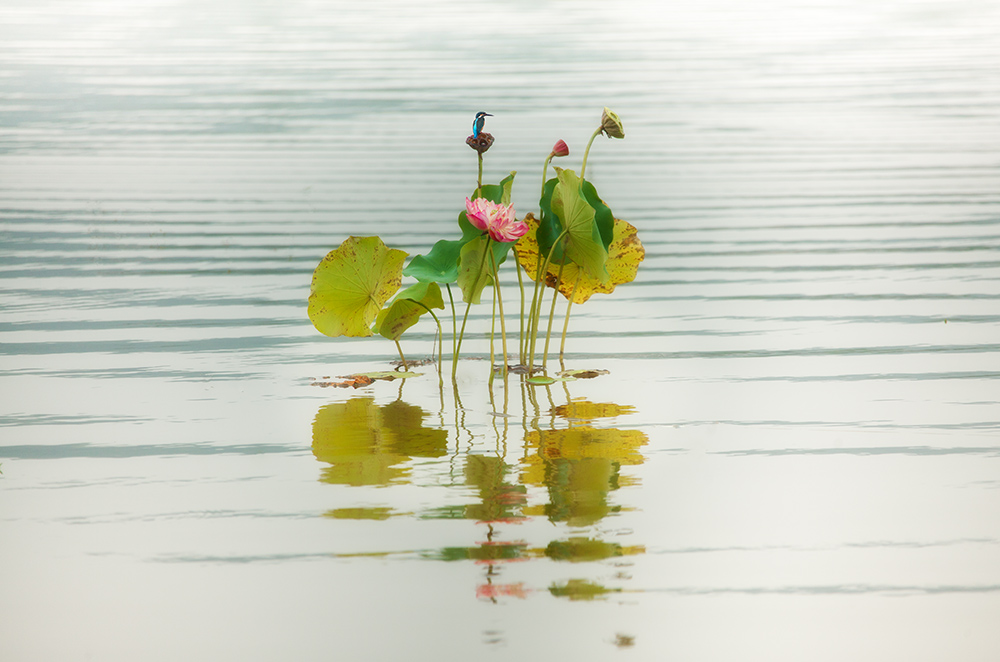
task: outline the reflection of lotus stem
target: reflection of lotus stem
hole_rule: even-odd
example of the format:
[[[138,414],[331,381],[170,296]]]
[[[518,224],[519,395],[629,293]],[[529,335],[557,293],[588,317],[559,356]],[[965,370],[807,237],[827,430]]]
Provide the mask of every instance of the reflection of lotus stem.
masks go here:
[[[587,145],[582,162],[580,174],[580,179],[583,180],[584,178],[588,158],[590,149],[592,144],[595,139],[603,130],[603,126],[597,129],[591,137]]]
[[[564,264],[564,261],[560,266],[557,277],[555,288],[553,295],[553,300],[551,305],[543,354],[543,360],[542,367],[544,372],[547,366],[547,359],[554,314],[559,292]]]
[[[467,307],[463,319],[461,330],[459,334],[457,344],[454,352],[452,376],[454,381],[456,377],[457,373],[458,358],[462,342],[464,338],[464,333],[468,317],[472,303],[471,298],[467,303]],[[484,251],[474,283],[478,283],[484,268],[486,257],[486,251]],[[490,250],[489,238],[485,249]]]
[[[561,343],[559,356],[561,361],[563,357],[570,315],[576,291],[580,281],[581,280],[582,270],[578,269],[577,276],[574,283],[568,302],[564,326],[562,333]]]
[[[568,230],[564,230],[554,242],[543,264],[539,256],[539,267],[536,273],[534,290],[529,319],[529,333],[530,343],[528,367],[530,375],[534,366],[535,345],[537,338],[543,294],[542,283],[547,274],[556,247],[561,240],[568,235]]]
[[[505,328],[505,322],[502,297],[498,276],[498,270],[494,255],[491,249],[491,241],[487,241],[487,246],[492,270],[495,295],[495,299],[498,305],[499,309],[502,342],[503,360],[503,366],[502,373],[505,377],[507,373],[507,348]],[[491,353],[491,375],[493,370],[493,358]],[[491,344],[493,334],[491,330]]]
[[[438,359],[439,383],[443,385],[443,333],[441,323],[433,311],[429,307],[418,301],[414,301],[412,302],[422,307],[432,316],[435,321],[437,326],[438,342]]]
[[[408,372],[408,368],[406,360],[401,348],[400,344],[398,340],[396,340],[395,343],[401,359],[404,372]]]

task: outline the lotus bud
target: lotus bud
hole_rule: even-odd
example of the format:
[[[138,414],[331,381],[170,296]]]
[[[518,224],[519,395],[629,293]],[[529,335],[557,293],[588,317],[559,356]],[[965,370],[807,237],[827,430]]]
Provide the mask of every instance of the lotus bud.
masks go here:
[[[601,122],[601,130],[609,137],[623,139],[625,136],[623,125],[619,117],[611,110],[606,107],[603,110]]]
[[[564,140],[560,139],[556,143],[553,148],[550,156],[561,157],[569,155],[569,149],[567,145]]]

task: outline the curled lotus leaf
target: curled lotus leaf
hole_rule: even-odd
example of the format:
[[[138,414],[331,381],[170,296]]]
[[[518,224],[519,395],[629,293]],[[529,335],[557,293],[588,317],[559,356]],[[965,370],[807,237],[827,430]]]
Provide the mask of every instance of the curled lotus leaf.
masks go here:
[[[609,246],[606,267],[610,277],[607,283],[603,283],[598,279],[591,276],[571,261],[563,266],[559,290],[567,299],[572,295],[574,304],[584,303],[595,293],[609,294],[619,285],[633,281],[637,273],[639,263],[644,259],[645,251],[638,237],[636,228],[625,221],[615,218],[614,223],[614,232],[613,239]],[[529,230],[518,242],[515,247],[518,262],[533,280],[537,280],[536,276],[540,260],[537,243],[535,236],[540,222],[533,215],[528,214],[525,219],[529,226]],[[545,279],[545,285],[555,288],[559,275],[560,265],[550,263]]]
[[[609,280],[606,264],[608,257],[608,251],[604,244],[596,219],[596,210],[587,199],[582,189],[583,182],[574,171],[556,167],[558,183],[553,191],[551,202],[551,210],[559,219],[566,234],[563,252],[566,259],[583,269],[586,274],[603,283]]]
[[[509,175],[502,180],[498,185],[486,184],[472,193],[471,199],[475,199],[479,197],[483,197],[488,199],[495,203],[506,205],[510,204],[512,184],[517,171],[511,171]]]
[[[405,289],[398,294],[392,303],[379,312],[376,319],[374,330],[387,339],[397,341],[407,329],[414,325],[418,321],[420,316],[432,308],[444,309],[444,305],[439,285],[435,282],[420,282]]]
[[[456,281],[458,276],[458,265],[462,242],[457,240],[438,240],[426,256],[420,255],[415,255],[404,269],[403,274],[417,279],[422,282],[451,283]]]
[[[403,262],[407,254],[400,250],[387,248],[379,237],[355,237],[351,236],[324,258],[315,269],[311,284],[308,307],[308,314],[315,327],[322,333],[329,336],[367,337],[372,335],[370,327],[384,304],[400,287]]]
[[[463,301],[468,303],[479,304],[482,291],[489,285],[493,285],[492,271],[490,258],[486,252],[488,244],[491,252],[493,262],[498,268],[505,260],[513,243],[489,241],[487,236],[481,235],[462,246],[457,282],[462,291]]]

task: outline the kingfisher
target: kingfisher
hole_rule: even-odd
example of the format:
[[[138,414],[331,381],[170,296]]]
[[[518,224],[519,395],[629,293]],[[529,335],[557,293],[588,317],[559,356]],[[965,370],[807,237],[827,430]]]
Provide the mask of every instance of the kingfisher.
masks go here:
[[[477,139],[484,126],[485,122],[485,117],[493,115],[482,111],[477,113],[473,123],[473,137]]]

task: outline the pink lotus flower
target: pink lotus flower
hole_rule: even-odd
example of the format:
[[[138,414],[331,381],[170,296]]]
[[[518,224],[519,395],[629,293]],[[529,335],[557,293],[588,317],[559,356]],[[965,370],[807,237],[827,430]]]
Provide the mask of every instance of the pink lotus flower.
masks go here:
[[[515,211],[512,205],[501,205],[484,198],[473,200],[466,198],[466,205],[467,217],[471,224],[478,229],[488,232],[492,239],[499,242],[514,242],[528,231],[528,225],[523,221],[518,221],[515,217]]]
[[[560,157],[569,155],[569,149],[567,144],[561,139],[557,141],[557,142],[553,148],[550,156]]]

